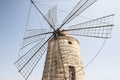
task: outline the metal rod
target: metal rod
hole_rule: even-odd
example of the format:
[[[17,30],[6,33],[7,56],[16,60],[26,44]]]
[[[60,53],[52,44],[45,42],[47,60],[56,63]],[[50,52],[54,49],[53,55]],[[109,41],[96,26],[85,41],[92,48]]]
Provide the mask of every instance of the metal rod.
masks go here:
[[[64,24],[72,18],[72,15],[73,17],[75,13],[76,14],[79,10],[88,0],[77,10],[65,21],[58,29],[63,28],[61,27],[65,25]]]
[[[101,38],[106,39],[110,39],[110,37],[105,37],[95,36],[87,35],[75,34],[70,34],[72,35],[81,36],[90,37]]]
[[[24,38],[25,39],[26,39],[37,36],[42,35],[53,33],[54,32],[46,32],[48,33],[43,33],[31,36]]]
[[[65,31],[69,31],[80,30],[87,29],[96,28],[100,28],[104,27],[115,26],[112,24],[110,24],[108,25],[99,26],[91,27],[79,28],[73,29],[69,29],[61,31],[61,32]]]
[[[64,24],[68,23],[66,22],[69,21],[80,9],[90,0],[86,0],[88,1],[85,1],[85,3],[72,14],[66,21],[62,24],[61,25],[58,29],[58,30],[62,28],[64,25]],[[91,4],[82,11],[82,12],[91,5],[94,3]],[[76,7],[78,5],[77,3]],[[70,13],[71,13],[71,12],[70,11]]]
[[[52,25],[43,14],[36,5],[33,0],[31,0],[31,2],[39,12],[43,17],[52,29],[55,31],[55,29]]]
[[[87,23],[91,22],[102,19],[112,16],[116,15],[114,14],[113,14],[99,18],[92,20],[85,22],[74,25],[72,26],[77,26],[78,25]],[[99,21],[102,23],[106,23],[107,22],[103,22]],[[70,27],[71,27],[71,26],[70,25]]]

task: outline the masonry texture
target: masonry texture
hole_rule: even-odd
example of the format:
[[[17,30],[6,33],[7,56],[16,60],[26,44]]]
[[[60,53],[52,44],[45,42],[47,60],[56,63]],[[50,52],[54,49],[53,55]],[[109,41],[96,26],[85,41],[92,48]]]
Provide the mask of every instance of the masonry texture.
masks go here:
[[[83,71],[82,62],[80,54],[80,45],[78,41],[74,38],[68,35],[64,35],[66,36],[59,36],[58,39],[56,39],[54,38],[49,41],[48,46],[48,50],[46,55],[46,59],[43,73],[42,80],[65,80],[66,77],[66,80],[85,80],[84,72]]]

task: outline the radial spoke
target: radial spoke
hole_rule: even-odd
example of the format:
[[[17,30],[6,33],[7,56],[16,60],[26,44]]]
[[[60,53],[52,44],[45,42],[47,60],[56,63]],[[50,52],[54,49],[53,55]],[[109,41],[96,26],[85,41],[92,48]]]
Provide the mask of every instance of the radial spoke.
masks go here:
[[[84,28],[72,29],[66,30],[64,31],[69,31],[71,35],[75,35],[82,36],[90,37],[103,38],[110,38],[111,36],[112,27],[115,25],[104,25],[102,26],[88,27]]]
[[[71,32],[69,33],[75,35],[90,37],[103,38],[110,38],[111,36],[112,27],[114,26],[113,23],[113,16],[115,15],[108,15],[110,16],[106,16],[101,18],[96,19],[86,22],[71,26],[70,26],[68,30],[64,30],[67,31]]]
[[[21,49],[21,50],[25,48],[27,46],[33,43],[44,40],[46,37],[44,34],[45,37],[41,38],[41,36],[34,37],[29,39],[24,39],[23,42]]]
[[[71,21],[80,14],[86,9],[98,0],[80,0],[78,3],[68,15],[63,21],[63,24],[57,29],[59,29],[65,24],[70,22]]]
[[[23,40],[22,48],[20,49],[22,49],[27,46],[31,44],[40,40],[44,40],[42,39],[46,38],[47,34],[53,33],[51,32],[47,32],[47,30],[40,29],[36,29],[34,30],[27,30],[25,34],[25,36]]]
[[[78,24],[70,26],[69,29],[81,28],[88,27],[99,26],[104,25],[108,25],[113,24],[113,20],[114,14],[113,14],[111,15],[110,15],[99,18],[85,22]]]
[[[40,42],[32,48],[24,55],[21,57],[14,63],[16,67],[17,67],[19,71],[23,76],[26,80],[27,80],[33,69],[34,69],[38,62],[41,58],[44,53],[45,53],[47,45],[47,43],[52,37],[52,36],[50,37],[46,40],[42,40],[44,41]]]
[[[55,31],[54,27],[52,25],[43,14],[34,2],[35,1],[31,0],[31,2],[35,7],[38,11],[43,17],[52,29]]]
[[[43,35],[48,34],[54,33],[52,32],[44,32],[46,33],[41,33],[34,35],[28,36],[23,39],[26,39],[31,38],[31,37]]]
[[[25,37],[33,35],[34,37],[34,35],[47,32],[47,29],[32,29],[30,30],[26,30],[26,34]]]
[[[51,46],[49,43],[48,48],[49,46],[48,52],[46,58],[45,67],[44,68],[43,77],[41,78],[45,79],[50,80],[54,79],[54,76],[56,71],[55,67],[57,67],[55,64],[55,60],[56,62],[55,58],[58,57],[54,55],[56,55],[56,42],[54,42]],[[50,50],[50,51],[49,52],[49,50]],[[47,72],[46,73],[46,71],[47,71]]]
[[[57,22],[57,6],[55,6],[51,9],[50,9],[46,15],[46,17],[55,29],[55,25]]]

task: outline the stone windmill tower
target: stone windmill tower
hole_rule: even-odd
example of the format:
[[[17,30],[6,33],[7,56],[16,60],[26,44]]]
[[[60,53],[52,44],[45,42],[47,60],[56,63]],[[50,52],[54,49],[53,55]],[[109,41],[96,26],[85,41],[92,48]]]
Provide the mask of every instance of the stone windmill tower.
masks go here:
[[[59,33],[58,41],[55,37],[51,39],[48,43],[48,48],[46,60],[43,74],[43,79],[41,80],[64,80],[66,77],[66,80],[85,80],[82,64],[82,60],[81,60],[79,47],[80,47],[79,41],[69,35],[64,32],[63,31],[60,35]],[[78,71],[80,72],[77,72]]]
[[[20,49],[24,49],[27,46],[35,42],[37,42],[35,46],[34,46],[17,60],[14,64],[25,79],[26,80],[28,79],[33,70],[36,66],[47,49],[46,59],[43,72],[42,80],[85,80],[85,77],[83,69],[82,62],[80,54],[80,44],[78,40],[74,38],[70,35],[69,34],[82,36],[89,37],[99,38],[108,39],[111,37],[111,32],[113,25],[111,20],[114,15],[110,15],[100,18],[89,21],[82,23],[70,26],[69,25],[69,29],[62,29],[64,25],[70,22],[81,13],[96,1],[97,0],[80,0],[78,3],[63,21],[61,25],[58,27],[55,26],[56,22],[57,22],[56,19],[57,18],[56,14],[57,10],[56,6],[49,10],[47,15],[44,15],[39,8],[36,3],[32,0],[31,1],[31,3],[44,19],[48,24],[51,29],[50,30],[52,31],[42,29],[38,29],[26,30],[26,32],[25,36],[23,40],[23,47]]]

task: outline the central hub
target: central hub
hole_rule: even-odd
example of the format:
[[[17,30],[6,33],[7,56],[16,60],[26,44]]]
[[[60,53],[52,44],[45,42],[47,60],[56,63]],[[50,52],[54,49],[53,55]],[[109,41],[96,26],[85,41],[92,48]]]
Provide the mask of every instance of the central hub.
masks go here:
[[[63,34],[64,31],[57,30],[53,32],[54,37],[65,36],[64,32]]]

